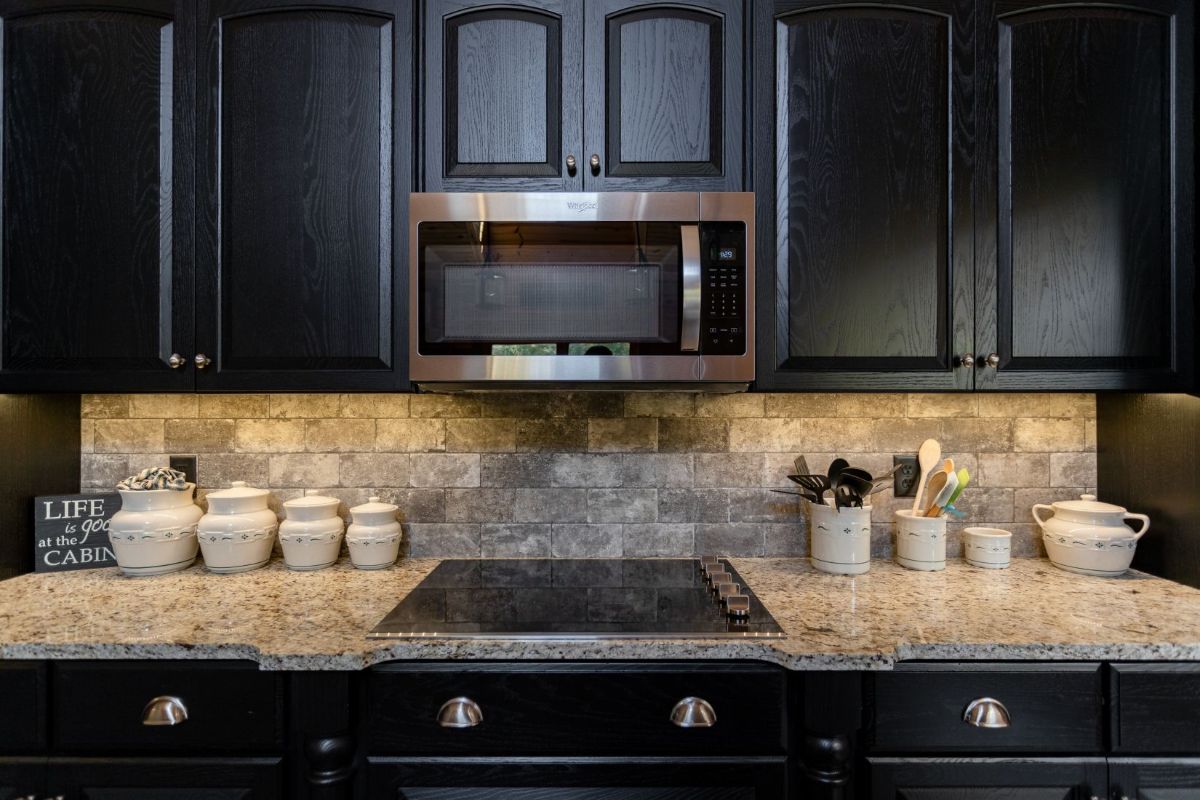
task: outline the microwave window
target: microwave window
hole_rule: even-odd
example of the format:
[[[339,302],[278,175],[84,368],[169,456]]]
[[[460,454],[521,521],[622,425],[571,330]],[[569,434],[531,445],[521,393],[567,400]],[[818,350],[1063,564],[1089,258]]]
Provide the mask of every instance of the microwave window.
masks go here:
[[[681,298],[681,258],[680,225],[676,223],[422,223],[418,230],[421,344],[447,347],[453,352],[480,352],[495,355],[628,354],[640,346],[669,345],[678,341]]]

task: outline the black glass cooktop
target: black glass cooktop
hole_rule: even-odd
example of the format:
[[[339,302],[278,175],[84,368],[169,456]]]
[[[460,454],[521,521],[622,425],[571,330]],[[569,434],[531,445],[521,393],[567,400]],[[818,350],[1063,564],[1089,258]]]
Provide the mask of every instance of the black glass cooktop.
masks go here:
[[[782,629],[726,561],[708,565],[708,572],[724,570],[728,575],[720,575],[723,597],[711,586],[699,559],[485,559],[443,561],[368,634],[369,638],[601,639],[613,638],[783,638]]]

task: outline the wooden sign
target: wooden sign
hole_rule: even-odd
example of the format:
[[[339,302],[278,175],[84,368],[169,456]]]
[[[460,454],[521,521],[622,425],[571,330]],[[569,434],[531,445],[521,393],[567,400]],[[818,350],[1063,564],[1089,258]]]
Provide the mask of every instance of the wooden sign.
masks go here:
[[[116,566],[116,559],[108,537],[109,520],[121,507],[120,495],[114,493],[44,496],[36,497],[34,503],[35,572],[48,572]]]

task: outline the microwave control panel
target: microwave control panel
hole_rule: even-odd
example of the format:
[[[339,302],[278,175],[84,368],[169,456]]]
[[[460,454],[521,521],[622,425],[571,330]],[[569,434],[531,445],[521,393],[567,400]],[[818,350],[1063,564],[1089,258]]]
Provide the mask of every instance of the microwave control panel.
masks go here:
[[[707,355],[740,355],[746,353],[746,249],[749,244],[746,240],[746,226],[739,222],[707,222],[700,225],[700,250],[702,289],[700,352]]]

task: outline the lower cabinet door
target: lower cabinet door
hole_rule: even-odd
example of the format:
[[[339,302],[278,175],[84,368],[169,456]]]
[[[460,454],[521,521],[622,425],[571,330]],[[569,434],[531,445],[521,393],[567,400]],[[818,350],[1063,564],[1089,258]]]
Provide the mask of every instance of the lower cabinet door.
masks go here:
[[[0,800],[42,800],[46,777],[46,763],[44,758],[5,758],[0,760]]]
[[[1109,763],[1109,781],[1112,797],[1131,800],[1192,800],[1200,796],[1200,758],[1183,758],[1139,759],[1110,758]]]
[[[1054,759],[1050,758],[932,758],[868,757],[870,800],[1090,800],[1095,797],[1107,797],[1107,771],[1105,758]]]
[[[276,800],[282,797],[282,758],[235,759],[193,758],[51,758],[48,763],[45,781],[46,797],[67,800]]]
[[[421,761],[370,757],[367,771],[368,797],[401,800],[480,800],[487,798],[510,800],[782,800],[787,797],[786,761],[782,758],[724,760],[716,758],[546,760],[513,758],[481,760],[438,759]]]

